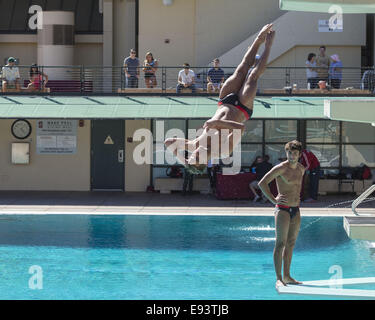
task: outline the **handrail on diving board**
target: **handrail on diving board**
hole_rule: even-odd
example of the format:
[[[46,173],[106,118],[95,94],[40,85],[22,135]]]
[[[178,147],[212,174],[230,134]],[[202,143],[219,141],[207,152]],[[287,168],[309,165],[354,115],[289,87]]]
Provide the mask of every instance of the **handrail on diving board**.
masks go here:
[[[366,190],[356,199],[353,201],[352,206],[352,210],[355,215],[359,216],[359,215],[356,211],[357,206],[363,202],[371,193],[375,191],[375,184],[373,184]]]

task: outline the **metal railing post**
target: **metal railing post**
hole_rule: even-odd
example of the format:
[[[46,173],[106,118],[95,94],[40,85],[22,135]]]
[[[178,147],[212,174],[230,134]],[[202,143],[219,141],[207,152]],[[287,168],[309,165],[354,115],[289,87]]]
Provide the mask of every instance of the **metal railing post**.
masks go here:
[[[124,72],[123,67],[122,65],[120,68],[120,79],[121,83],[120,85],[121,91],[124,90],[125,86]]]
[[[208,73],[206,66],[203,70],[202,75],[203,76],[202,83],[203,88],[202,88],[204,92],[207,91],[207,71]]]
[[[84,66],[81,65],[80,68],[80,76],[81,87],[80,89],[82,95],[84,92],[84,88],[85,90],[84,85]]]
[[[43,76],[44,72],[44,66],[42,66],[41,65],[40,70],[42,76],[42,80],[39,90],[39,92],[44,92],[45,85],[45,81]]]
[[[285,81],[285,85],[286,87],[290,86],[290,68],[286,68],[286,72],[285,77],[286,75]]]
[[[162,69],[162,93],[165,94],[166,92],[166,67],[163,66]]]

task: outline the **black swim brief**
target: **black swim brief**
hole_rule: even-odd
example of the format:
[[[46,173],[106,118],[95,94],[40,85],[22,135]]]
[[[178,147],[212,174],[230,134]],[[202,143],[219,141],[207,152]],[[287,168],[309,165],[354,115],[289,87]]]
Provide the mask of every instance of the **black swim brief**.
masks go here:
[[[243,112],[246,118],[246,120],[249,120],[252,115],[253,111],[241,103],[237,94],[232,93],[230,94],[229,94],[222,99],[219,100],[218,105],[220,106],[223,104],[228,104],[232,105],[237,108],[242,112]]]
[[[297,213],[298,211],[299,213],[299,207],[293,207],[277,204],[276,207],[278,209],[286,211],[290,214],[290,218],[292,219]]]

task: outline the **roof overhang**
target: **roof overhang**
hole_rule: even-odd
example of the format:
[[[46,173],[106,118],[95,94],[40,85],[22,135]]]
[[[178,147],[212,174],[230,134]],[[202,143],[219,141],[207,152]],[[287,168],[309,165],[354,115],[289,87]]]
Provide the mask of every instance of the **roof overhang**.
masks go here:
[[[19,118],[32,119],[159,119],[204,119],[212,117],[217,109],[218,98],[208,97],[164,97],[137,96],[133,97],[119,96],[62,97],[58,96],[13,96],[0,96],[0,119],[15,119]],[[252,118],[257,119],[326,119],[324,111],[325,100],[333,100],[339,98],[329,97],[294,97],[257,97],[254,101],[254,112]],[[353,102],[367,99],[366,98],[348,97],[344,100]],[[366,100],[375,101],[371,97]]]

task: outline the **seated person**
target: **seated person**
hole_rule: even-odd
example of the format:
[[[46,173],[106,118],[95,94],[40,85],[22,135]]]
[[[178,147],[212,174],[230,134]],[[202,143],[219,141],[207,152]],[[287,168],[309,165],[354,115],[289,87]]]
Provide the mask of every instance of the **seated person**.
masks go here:
[[[260,197],[257,192],[259,190],[261,191],[258,185],[259,181],[261,181],[264,176],[273,168],[272,164],[267,161],[269,161],[269,157],[267,154],[264,158],[260,157],[257,157],[257,162],[255,165],[256,180],[252,181],[249,185],[250,190],[251,190],[255,197],[254,196],[253,202],[257,202],[260,198],[263,202],[268,202],[267,198],[263,197],[262,191]]]
[[[256,95],[258,80],[265,70],[275,35],[275,31],[272,30],[272,23],[264,26],[248,50],[232,76],[227,79],[220,91],[217,113],[203,125],[203,132],[197,138],[190,140],[179,138],[170,138],[165,140],[165,145],[167,149],[175,155],[181,164],[185,165],[196,174],[200,174],[206,170],[208,160],[213,159],[220,159],[228,157],[232,154],[234,149],[241,141],[241,136],[245,129],[244,122],[250,119],[253,111],[253,102]],[[255,58],[258,50],[263,43],[265,43],[264,52],[256,64]],[[191,156],[187,160],[182,153],[186,150],[191,151]],[[251,67],[254,67],[249,76],[248,72]],[[227,146],[224,151],[220,146]],[[211,142],[217,140],[217,144]]]
[[[196,89],[195,84],[195,74],[193,70],[190,70],[190,66],[188,63],[184,63],[183,67],[185,68],[181,70],[180,71],[178,75],[178,82],[176,90],[177,94],[179,94],[183,88],[190,88],[192,91],[192,93],[195,93]]]
[[[220,91],[221,88],[224,82],[224,72],[219,66],[220,62],[218,58],[215,58],[213,61],[214,67],[210,69],[209,70],[207,76],[207,90],[210,94],[212,92]]]
[[[11,56],[8,60],[8,64],[2,68],[2,84],[3,92],[5,92],[9,89],[15,89],[20,92],[20,75],[18,67],[15,66],[16,59],[12,57]]]
[[[34,91],[40,91],[44,89],[48,81],[48,76],[39,70],[38,66],[37,64],[33,64],[30,69],[29,76],[30,82],[27,88],[27,90]]]

